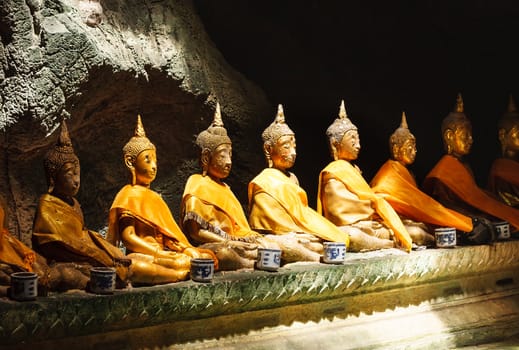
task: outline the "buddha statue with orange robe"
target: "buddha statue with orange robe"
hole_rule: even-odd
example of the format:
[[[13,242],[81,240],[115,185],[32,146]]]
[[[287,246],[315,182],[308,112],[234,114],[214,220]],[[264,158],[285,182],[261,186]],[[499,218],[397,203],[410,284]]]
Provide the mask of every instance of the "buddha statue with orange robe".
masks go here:
[[[434,232],[431,227],[441,226],[455,227],[458,231],[471,232],[473,227],[471,218],[447,208],[419,189],[413,174],[409,171],[408,166],[414,163],[416,155],[416,139],[409,129],[404,112],[402,115],[401,124],[390,137],[389,144],[391,157],[379,170],[371,182],[372,189],[378,194],[385,198],[400,216],[408,228],[411,223],[406,223],[410,220],[415,223],[424,223],[431,226],[424,228],[430,233]],[[434,243],[434,237],[430,235],[426,238],[429,243]]]
[[[94,266],[115,266],[119,282],[127,282],[130,274],[128,265],[131,261],[125,258],[120,249],[110,244],[98,233],[85,228],[82,209],[75,197],[79,189],[80,183],[80,167],[79,160],[74,152],[65,121],[61,125],[61,131],[56,145],[47,152],[44,163],[48,186],[48,192],[40,197],[33,224],[32,243],[34,249],[50,261],[84,263]]]
[[[190,176],[185,187],[181,207],[181,218],[182,228],[195,244],[202,244],[201,247],[213,250],[218,257],[221,270],[233,270],[241,268],[253,268],[256,260],[258,247],[277,248],[282,249],[282,261],[287,262],[303,260],[308,261],[319,261],[320,255],[294,239],[290,240],[287,235],[284,239],[271,235],[264,236],[252,230],[249,225],[242,206],[230,188],[223,180],[229,176],[232,164],[232,142],[228,136],[221,117],[220,107],[217,102],[214,120],[208,129],[201,132],[198,136],[196,142],[201,149],[200,162],[202,169],[202,174],[195,174]]]
[[[314,237],[319,241],[345,242],[349,246],[349,235],[308,206],[307,194],[299,185],[297,177],[288,170],[295,164],[296,154],[296,141],[294,133],[285,122],[285,118],[282,106],[279,105],[277,114],[273,123],[263,131],[262,135],[264,151],[268,166],[250,182],[248,188],[249,210],[249,224],[252,229],[264,233],[271,233],[281,235],[290,233],[303,234],[307,236]]]
[[[479,237],[472,239],[473,243],[484,243],[494,239],[495,233],[488,221],[508,220],[512,230],[519,228],[519,211],[501,202],[478,186],[469,165],[465,161],[463,157],[469,153],[473,142],[472,135],[472,127],[471,123],[464,113],[463,99],[459,93],[455,110],[447,115],[442,122],[442,131],[443,141],[446,153],[438,162],[425,178],[423,187],[424,191],[447,207],[470,217],[477,223],[483,223],[488,228],[487,232],[480,232]]]
[[[498,122],[498,137],[501,147],[502,156],[494,160],[489,173],[488,186],[489,190],[497,196],[501,201],[510,206],[519,209],[519,114],[517,110],[512,96],[511,95],[507,111]]]
[[[149,264],[150,279],[143,282],[154,284],[172,282],[188,279],[189,275],[191,258],[211,258],[215,260],[215,267],[219,265],[213,252],[193,247],[175,221],[168,206],[158,193],[150,189],[150,184],[156,178],[157,168],[156,148],[146,136],[140,116],[138,116],[135,134],[123,148],[124,161],[131,174],[131,183],[123,187],[116,196],[112,204],[109,214],[109,225],[107,239],[117,246],[121,241],[132,259]]]
[[[357,159],[360,148],[360,140],[357,128],[347,116],[343,100],[340,106],[339,115],[326,131],[333,159],[320,173],[319,178],[317,205],[317,211],[336,225],[346,230],[350,236],[351,251],[374,250],[393,247],[395,242],[409,252],[412,247],[412,240],[399,217],[390,205],[380,196],[375,193],[363,177],[359,168],[351,162]]]
[[[54,262],[49,265],[45,258],[30,248],[8,232],[5,222],[6,218],[4,208],[4,203],[0,198],[0,285],[9,285],[10,281],[9,275],[14,272],[24,271],[29,272],[35,272],[38,276],[38,294],[45,295],[50,291],[65,291],[69,289],[84,289],[88,283],[89,277],[88,267],[80,264]]]

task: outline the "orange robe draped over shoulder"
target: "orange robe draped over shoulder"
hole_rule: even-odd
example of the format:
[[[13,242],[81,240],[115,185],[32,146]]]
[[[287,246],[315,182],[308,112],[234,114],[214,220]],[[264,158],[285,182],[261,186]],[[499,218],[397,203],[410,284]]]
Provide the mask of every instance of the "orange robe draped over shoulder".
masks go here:
[[[249,183],[248,190],[248,195],[250,210],[249,223],[252,229],[269,231],[278,234],[292,232],[304,232],[312,234],[326,241],[344,242],[349,246],[349,235],[341,230],[321,215],[308,206],[308,199],[305,191],[279,170],[272,168],[266,168]]]
[[[349,192],[356,194],[362,200],[370,201],[375,211],[382,219],[385,225],[392,229],[395,235],[396,240],[409,252],[412,247],[412,240],[398,215],[390,205],[380,196],[375,194],[358,169],[355,168],[350,162],[343,160],[337,160],[328,164],[321,172],[319,176],[319,180],[317,202],[317,211],[320,213],[326,213],[326,208],[323,208],[323,204],[326,205],[323,201],[322,195],[326,180],[324,179],[334,179],[341,182]]]
[[[490,191],[498,196],[506,204],[517,208],[519,205],[519,162],[515,160],[506,158],[498,158],[493,163],[489,174],[488,185]]]
[[[77,262],[84,261],[89,262],[95,265],[110,266],[114,266],[114,258],[124,258],[123,253],[116,247],[112,245],[97,233],[84,228],[84,223],[82,215],[76,211],[73,207],[55,196],[48,194],[41,195],[35,218],[32,237],[33,247],[37,250],[48,244],[56,243],[63,248],[63,255],[59,255],[59,251],[53,250],[53,256],[45,256],[46,258],[64,262]],[[74,199],[76,207],[79,208],[78,202]]]
[[[447,208],[419,189],[414,178],[406,167],[398,161],[392,160],[388,160],[379,170],[371,182],[372,189],[378,194],[382,195],[387,200],[397,213],[404,217],[415,221],[422,222],[439,226],[449,226],[465,232],[469,232],[473,230],[471,218],[455,211]]]
[[[0,228],[0,262],[4,263],[8,265],[15,266],[28,271],[32,271],[32,266],[36,258],[35,252],[13,236],[3,227],[2,228],[5,215],[4,208],[0,206]]]
[[[519,210],[510,207],[489,195],[478,187],[472,175],[469,171],[459,160],[454,157],[449,155],[444,155],[427,176],[424,181],[424,189],[429,193],[433,192],[432,184],[435,180],[440,182],[444,185],[457,196],[471,206],[481,211],[508,222],[517,229],[519,228]]]
[[[133,217],[149,226],[154,228],[157,232],[175,242],[180,244],[183,248],[192,247],[188,240],[179,227],[174,219],[168,206],[158,193],[148,188],[138,185],[125,185],[116,196],[110,209],[109,216],[109,225],[107,239],[116,245],[120,241],[119,222],[119,214],[122,212],[130,212]]]
[[[227,184],[214,181],[210,176],[203,176],[198,173],[189,177],[184,190],[181,207],[181,212],[182,222],[189,220],[195,220],[201,227],[226,239],[247,241],[248,238],[252,239],[260,235],[251,230],[243,209],[240,203]]]

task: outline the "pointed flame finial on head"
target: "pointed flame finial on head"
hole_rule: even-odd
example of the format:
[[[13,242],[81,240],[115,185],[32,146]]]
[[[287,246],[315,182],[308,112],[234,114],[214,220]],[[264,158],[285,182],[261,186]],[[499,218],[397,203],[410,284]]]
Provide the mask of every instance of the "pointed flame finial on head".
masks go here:
[[[401,120],[400,128],[408,129],[408,125],[407,123],[405,111],[402,111],[402,115]]]
[[[339,111],[339,116],[334,121],[327,129],[326,134],[330,140],[331,137],[336,141],[341,140],[346,132],[353,129],[357,130],[357,128],[351,121],[348,117],[346,111],[344,100],[341,100]]]
[[[137,123],[135,128],[134,135],[123,148],[123,153],[124,157],[130,156],[136,159],[140,152],[151,149],[155,151],[155,146],[151,142],[146,136],[140,114],[138,114],[137,119]]]
[[[456,102],[455,112],[462,113],[464,112],[464,105],[461,93],[458,93],[457,97]]]
[[[201,150],[208,149],[212,152],[219,146],[222,144],[233,144],[227,134],[227,130],[225,129],[221,113],[219,102],[217,102],[216,105],[213,122],[211,124],[207,129],[203,131],[197,136],[196,143],[201,149]]]
[[[79,164],[79,160],[74,151],[66,123],[64,118],[62,120],[60,133],[55,145],[48,151],[44,157],[44,166],[48,184],[49,186],[49,193],[52,191],[56,177],[59,171],[65,163],[70,162]]]
[[[215,111],[214,118],[212,125],[214,127],[224,127],[223,121],[222,119],[220,106],[219,102],[217,102]]]
[[[275,122],[278,123],[285,123],[285,117],[283,108],[282,104],[278,104],[278,108],[276,117]]]
[[[284,112],[282,104],[279,103],[277,113],[274,120],[262,133],[262,139],[264,143],[268,143],[273,144],[282,136],[287,135],[295,135],[294,133],[286,123],[285,118]]]
[[[341,119],[345,119],[347,118],[347,114],[346,112],[344,100],[341,100],[341,103],[339,113],[339,118]]]
[[[63,119],[61,123],[61,128],[60,135],[58,139],[57,145],[62,147],[66,146],[67,147],[71,147],[72,152],[73,152],[72,148],[72,144],[68,130],[65,120]]]
[[[145,131],[142,123],[141,116],[142,115],[138,114],[137,119],[137,123],[135,129],[134,136],[139,137],[146,137]]]

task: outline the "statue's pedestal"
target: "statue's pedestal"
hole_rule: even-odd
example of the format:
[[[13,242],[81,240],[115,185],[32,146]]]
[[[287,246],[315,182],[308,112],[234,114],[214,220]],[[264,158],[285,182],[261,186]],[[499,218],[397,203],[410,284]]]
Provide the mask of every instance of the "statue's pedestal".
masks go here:
[[[16,302],[5,299],[0,301],[0,345],[50,349],[65,347],[94,347],[115,349],[150,348],[161,346],[183,349],[205,348],[228,349],[327,349],[412,347],[451,348],[506,339],[519,333],[519,241],[507,241],[488,246],[460,247],[452,249],[434,249],[405,253],[395,250],[358,254],[350,253],[345,265],[291,264],[274,273],[256,271],[218,273],[212,283],[204,284],[190,281],[160,286],[136,288],[106,296],[97,296],[81,292],[39,298],[33,302]]]

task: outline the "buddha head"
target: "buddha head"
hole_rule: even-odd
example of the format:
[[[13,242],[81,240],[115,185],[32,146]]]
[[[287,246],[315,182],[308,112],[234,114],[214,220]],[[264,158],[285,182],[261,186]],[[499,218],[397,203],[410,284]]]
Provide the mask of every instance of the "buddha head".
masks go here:
[[[512,96],[510,96],[509,100],[508,109],[501,118],[498,123],[498,137],[501,147],[503,157],[508,158],[515,158],[519,151],[519,114]]]
[[[357,159],[360,149],[360,140],[357,128],[350,120],[347,116],[345,108],[344,101],[341,101],[339,115],[327,129],[326,134],[328,138],[331,154],[334,160],[338,160],[341,159],[349,161]]]
[[[201,148],[200,162],[202,169],[203,176],[209,175],[212,178],[216,180],[221,180],[227,177],[230,172],[232,164],[232,142],[228,136],[222,120],[219,103],[217,103],[213,121],[209,127],[197,136],[196,143]]]
[[[264,130],[262,134],[264,154],[266,158],[269,167],[285,171],[289,169],[295,164],[296,156],[296,141],[294,133],[285,122],[285,118],[282,105],[279,103],[277,114],[274,121]]]
[[[471,123],[464,113],[464,107],[461,95],[458,93],[456,105],[454,111],[449,113],[444,119],[441,126],[444,146],[446,153],[455,157],[459,158],[465,155],[469,154],[473,142],[472,135],[472,128]]]
[[[80,183],[80,166],[78,157],[75,154],[64,119],[61,124],[61,130],[56,145],[48,151],[44,158],[44,165],[48,187],[48,192],[63,199],[70,198],[76,195],[79,189]]]
[[[137,123],[133,137],[129,141],[123,148],[123,153],[124,161],[131,174],[131,185],[140,185],[145,187],[149,187],[152,181],[155,179],[157,171],[157,165],[156,148],[146,136],[142,123],[140,114],[137,118]]]
[[[402,117],[400,126],[398,127],[390,137],[389,142],[390,151],[392,159],[397,161],[401,163],[405,166],[413,163],[415,159],[417,150],[416,149],[416,140],[413,134],[409,131],[407,123],[406,118],[405,112],[402,112]]]

